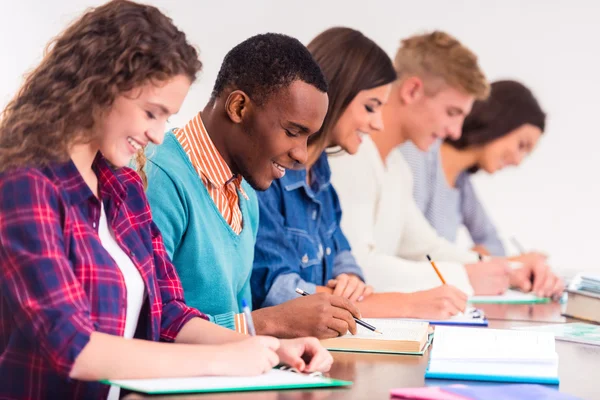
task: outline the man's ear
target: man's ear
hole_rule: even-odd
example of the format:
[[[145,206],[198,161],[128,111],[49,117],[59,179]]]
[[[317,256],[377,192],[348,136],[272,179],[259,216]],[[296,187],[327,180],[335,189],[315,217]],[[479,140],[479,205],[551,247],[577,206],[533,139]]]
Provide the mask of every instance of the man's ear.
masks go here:
[[[420,100],[424,95],[424,86],[423,82],[421,78],[417,76],[411,76],[398,84],[397,94],[402,104],[411,104],[415,102]]]
[[[249,96],[241,90],[236,90],[231,92],[228,96],[226,101],[225,108],[227,114],[231,121],[238,124],[242,122],[244,115],[251,107],[251,102]]]

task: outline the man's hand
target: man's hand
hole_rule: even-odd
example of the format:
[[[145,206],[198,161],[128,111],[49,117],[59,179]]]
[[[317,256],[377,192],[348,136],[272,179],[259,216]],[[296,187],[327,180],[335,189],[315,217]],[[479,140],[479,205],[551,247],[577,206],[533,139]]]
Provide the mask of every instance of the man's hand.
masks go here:
[[[498,295],[504,293],[509,287],[511,269],[507,260],[499,258],[495,258],[489,261],[466,265],[465,267],[472,287],[476,295]]]
[[[311,336],[321,339],[335,337],[346,334],[349,330],[352,334],[356,334],[356,325],[354,317],[360,318],[360,313],[357,307],[347,299],[326,293],[318,293],[312,295],[299,297],[276,306],[263,308],[255,311],[252,314],[256,329],[258,334],[275,336],[282,338],[293,338]]]
[[[519,289],[524,292],[533,291],[538,297],[551,297],[556,298],[560,296],[564,289],[564,282],[552,272],[546,261],[546,257],[538,253],[530,253],[517,257],[511,258],[512,260],[522,262],[523,267],[512,270],[510,276],[510,285]]]
[[[357,275],[341,273],[334,279],[328,280],[327,287],[333,289],[333,295],[340,296],[348,299],[353,302],[359,302],[373,293],[373,289],[371,285],[366,285]]]

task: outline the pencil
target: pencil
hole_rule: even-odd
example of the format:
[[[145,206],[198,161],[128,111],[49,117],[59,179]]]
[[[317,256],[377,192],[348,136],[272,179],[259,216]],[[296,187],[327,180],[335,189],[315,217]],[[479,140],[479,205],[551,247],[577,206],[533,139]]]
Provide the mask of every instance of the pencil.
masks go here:
[[[445,279],[443,277],[433,261],[429,255],[426,255],[427,258],[430,262],[436,273],[440,279],[443,285],[444,284],[445,286],[446,282]]]
[[[517,240],[515,236],[511,236],[511,241],[515,247],[516,247],[520,254],[525,254],[526,252],[525,248],[521,245],[521,243]]]
[[[353,317],[356,323],[376,333],[381,334],[383,333],[379,331],[375,327],[370,324],[355,317]],[[311,295],[300,288],[296,288],[295,292],[303,296],[306,296]]]

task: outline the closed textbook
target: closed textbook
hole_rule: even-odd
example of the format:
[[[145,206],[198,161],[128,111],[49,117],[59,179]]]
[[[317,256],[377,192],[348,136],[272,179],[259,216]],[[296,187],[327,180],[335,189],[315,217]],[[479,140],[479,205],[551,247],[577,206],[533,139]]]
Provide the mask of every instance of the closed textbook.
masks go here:
[[[506,330],[437,326],[428,368],[424,377],[432,379],[470,380],[552,384],[558,384],[558,356],[556,352],[554,334],[546,332]]]
[[[366,352],[381,353],[410,354],[423,354],[429,342],[430,327],[428,322],[416,321],[409,321],[398,319],[364,319],[364,321],[376,327],[382,334],[375,333],[357,324],[358,331],[356,335],[347,334],[338,338],[326,339],[321,341],[322,345],[328,349],[334,351]]]
[[[573,280],[567,289],[568,297],[567,303],[564,314],[566,316],[584,320],[596,322],[600,323],[600,278],[593,276],[577,275]]]

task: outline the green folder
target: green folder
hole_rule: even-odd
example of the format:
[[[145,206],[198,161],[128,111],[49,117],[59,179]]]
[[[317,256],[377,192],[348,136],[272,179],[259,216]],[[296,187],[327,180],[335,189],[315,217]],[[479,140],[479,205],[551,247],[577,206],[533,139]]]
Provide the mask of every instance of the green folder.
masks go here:
[[[532,293],[525,293],[515,290],[507,290],[504,294],[495,296],[473,296],[469,298],[469,303],[476,304],[534,304],[547,303],[552,300],[549,298],[538,297]]]
[[[106,384],[119,386],[124,389],[147,394],[203,393],[241,392],[252,391],[283,390],[292,389],[310,389],[334,387],[349,387],[352,382],[333,379],[320,376],[316,376],[274,369],[262,375],[249,377],[226,377],[222,376],[214,377],[167,378],[159,379],[106,380],[101,381]]]

